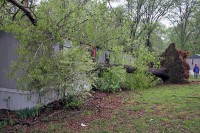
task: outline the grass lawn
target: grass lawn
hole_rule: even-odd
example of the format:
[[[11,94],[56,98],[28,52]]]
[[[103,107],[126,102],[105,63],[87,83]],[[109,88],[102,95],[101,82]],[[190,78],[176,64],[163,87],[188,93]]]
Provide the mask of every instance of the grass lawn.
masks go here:
[[[189,80],[191,82],[193,82],[200,81],[200,74],[199,74],[197,79],[194,78],[194,75],[190,75]]]
[[[97,106],[97,103],[93,107],[81,109],[80,111],[76,111],[75,115],[70,115],[70,117],[63,117],[74,112],[72,111],[63,111],[58,115],[49,114],[54,117],[46,117],[47,121],[40,121],[39,123],[28,126],[16,125],[4,127],[0,132],[4,132],[15,129],[15,131],[20,132],[67,132],[72,133],[76,132],[101,133],[111,133],[115,132],[122,133],[192,133],[200,133],[200,84],[195,83],[191,82],[191,84],[183,85],[170,85],[172,84],[158,86],[145,90],[130,91],[120,92],[112,94],[101,94],[101,97],[95,97],[100,99]]]
[[[170,85],[168,86],[162,86],[156,87],[146,90],[141,91],[133,92],[128,95],[124,96],[124,100],[125,104],[119,109],[114,111],[114,113],[110,119],[108,120],[97,121],[93,123],[93,127],[98,127],[101,125],[98,131],[111,132],[134,132],[143,133],[148,132],[157,133],[164,132],[168,133],[173,132],[193,132],[200,133],[200,85],[188,85],[186,86]],[[88,131],[93,132],[98,130],[91,129]]]

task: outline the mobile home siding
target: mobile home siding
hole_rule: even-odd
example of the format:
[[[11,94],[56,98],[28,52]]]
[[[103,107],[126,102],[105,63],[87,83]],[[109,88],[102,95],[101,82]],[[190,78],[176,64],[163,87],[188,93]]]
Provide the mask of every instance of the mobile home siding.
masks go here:
[[[8,73],[11,69],[11,63],[17,59],[16,51],[18,46],[19,46],[19,42],[12,34],[3,32],[4,31],[0,31],[0,86],[1,88],[5,88],[16,89],[16,82],[15,80],[11,78],[7,78]]]

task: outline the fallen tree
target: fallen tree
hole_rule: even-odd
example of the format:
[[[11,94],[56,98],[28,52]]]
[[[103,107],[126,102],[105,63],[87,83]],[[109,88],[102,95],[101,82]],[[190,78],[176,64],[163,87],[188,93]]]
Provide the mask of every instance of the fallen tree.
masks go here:
[[[188,82],[189,74],[189,70],[190,68],[186,61],[186,58],[188,54],[188,52],[184,51],[178,51],[176,48],[174,43],[173,43],[162,53],[161,58],[162,56],[161,65],[162,70],[163,68],[166,69],[165,73],[166,79],[163,80],[168,81],[170,81],[172,83],[183,83]]]
[[[186,61],[186,58],[188,54],[188,52],[184,51],[180,51],[175,48],[175,44],[173,43],[162,53],[161,58],[161,67],[158,69],[153,68],[149,68],[149,72],[150,72],[157,77],[161,78],[164,82],[166,82],[168,81],[172,83],[184,83],[188,82],[189,74],[189,70],[190,68]],[[105,65],[100,65],[97,69],[103,70],[109,67],[118,66],[122,65],[120,64],[103,64]],[[127,73],[135,73],[133,72],[137,69],[135,68],[127,65],[123,65],[126,70]]]
[[[149,71],[157,77],[160,77],[164,82],[168,81],[172,83],[184,83],[188,82],[189,74],[189,70],[190,68],[188,63],[187,65],[186,59],[188,55],[188,52],[180,50],[180,51],[176,49],[175,44],[173,43],[162,53],[161,58],[161,65],[160,69],[158,69],[150,68]]]

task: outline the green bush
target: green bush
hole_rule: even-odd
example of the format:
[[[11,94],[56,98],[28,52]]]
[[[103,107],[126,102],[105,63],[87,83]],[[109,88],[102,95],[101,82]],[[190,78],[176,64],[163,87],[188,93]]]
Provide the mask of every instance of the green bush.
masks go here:
[[[111,92],[115,92],[120,90],[121,89],[121,85],[125,80],[125,76],[126,72],[124,68],[122,66],[114,67],[116,66],[109,68],[108,68],[101,73],[100,76],[96,82],[96,84],[97,88],[101,90],[102,91]]]
[[[81,47],[75,47],[68,50],[62,50],[49,56],[45,55],[41,57],[37,57],[37,60],[35,60],[30,64],[27,66],[26,62],[17,63],[13,66],[16,70],[20,67],[23,72],[18,78],[16,74],[13,70],[14,77],[17,78],[18,84],[18,88],[21,89],[40,92],[48,90],[50,88],[56,90],[63,99],[65,96],[65,94],[70,95],[78,94],[83,93],[88,91],[92,88],[91,85],[93,82],[94,75],[90,72],[94,69],[94,64],[92,60],[89,52]]]
[[[132,90],[134,90],[135,89],[134,84],[134,79],[135,81],[133,74],[129,73],[127,73],[126,76],[125,81],[123,82],[121,87],[125,89]]]
[[[84,103],[84,99],[78,96],[74,96],[70,95],[71,96],[68,96],[66,101],[65,104],[64,108],[69,109],[79,109]]]
[[[157,68],[160,64],[159,58],[156,57],[154,53],[148,50],[148,48],[142,45],[140,45],[144,43],[136,42],[135,43],[134,49],[135,49],[133,53],[134,61],[129,63],[129,65],[135,68],[135,69],[134,73],[127,73],[126,75],[125,82],[123,82],[122,87],[122,88],[131,89],[129,90],[139,89],[143,89],[147,88],[156,84],[158,80],[150,73],[149,74],[149,70],[148,70],[151,65],[152,68],[152,65]]]
[[[54,72],[55,76],[53,80],[55,87],[59,89],[59,92],[69,95],[80,95],[91,90],[91,84],[93,84],[93,78],[95,78],[95,77],[92,72],[94,68],[95,65],[92,60],[89,53],[84,49],[83,49],[80,47],[76,47],[74,48],[69,49],[71,50],[63,51],[57,53],[56,58],[56,68]]]
[[[155,84],[157,80],[154,79],[154,76],[150,75],[151,74],[144,73],[134,72],[136,73],[131,74],[133,73],[127,73],[126,75],[126,79],[122,86],[122,88],[125,88],[130,90],[141,89],[145,89],[149,87],[154,85]]]
[[[120,90],[121,88],[124,89],[134,90],[137,89],[145,89],[156,84],[158,80],[150,73],[149,72],[149,68],[150,66],[159,67],[160,62],[153,52],[149,51],[146,47],[142,45],[138,42],[135,43],[135,48],[134,52],[128,54],[124,54],[125,59],[121,58],[123,53],[120,48],[118,49],[114,49],[112,55],[115,56],[111,58],[111,61],[116,64],[128,65],[134,68],[136,70],[132,73],[126,73],[125,69],[121,66],[117,67],[113,67],[105,69],[104,68],[100,74],[96,84],[96,87],[102,91],[113,92]]]

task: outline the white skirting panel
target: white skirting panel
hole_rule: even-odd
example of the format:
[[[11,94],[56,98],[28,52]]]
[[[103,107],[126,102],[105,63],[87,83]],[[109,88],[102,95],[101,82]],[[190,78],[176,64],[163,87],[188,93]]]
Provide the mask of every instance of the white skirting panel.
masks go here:
[[[26,91],[22,91],[14,89],[2,88],[0,88],[0,109],[18,110],[26,108],[31,108],[36,106],[40,104],[47,104],[55,100],[59,99],[57,93],[55,91],[51,90],[40,95],[39,93]]]

